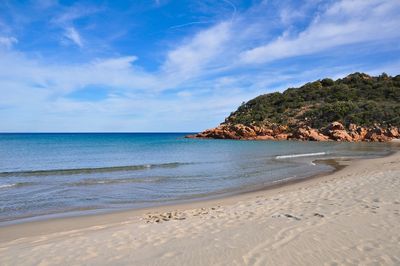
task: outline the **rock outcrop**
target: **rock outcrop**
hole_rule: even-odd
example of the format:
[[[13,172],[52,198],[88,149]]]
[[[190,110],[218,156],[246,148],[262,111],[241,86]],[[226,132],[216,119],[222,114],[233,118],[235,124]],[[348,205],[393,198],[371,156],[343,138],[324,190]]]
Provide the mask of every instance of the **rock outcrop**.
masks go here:
[[[330,124],[324,129],[322,131],[324,135],[328,136],[328,138],[337,141],[353,141],[353,139],[346,130],[344,126],[340,123],[338,122],[334,122]]]
[[[303,126],[298,128],[294,131],[293,138],[296,139],[300,140],[317,141],[326,141],[330,139],[326,136],[322,134],[317,130],[309,127],[307,126]]]
[[[185,136],[188,138],[201,138],[224,139],[249,140],[291,140],[314,141],[337,141],[356,142],[361,141],[382,142],[386,142],[396,138],[400,138],[400,129],[396,127],[382,128],[377,125],[370,128],[361,127],[351,123],[346,130],[344,125],[338,122],[332,122],[327,127],[319,129],[312,128],[306,125],[286,126],[273,124],[261,127],[259,126],[248,126],[241,124],[222,124],[215,128],[206,130],[195,135]]]

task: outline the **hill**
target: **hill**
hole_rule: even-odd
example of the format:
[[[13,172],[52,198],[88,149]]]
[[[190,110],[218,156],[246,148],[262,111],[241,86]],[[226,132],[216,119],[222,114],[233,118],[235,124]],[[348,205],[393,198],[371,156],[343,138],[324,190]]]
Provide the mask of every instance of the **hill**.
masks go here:
[[[400,75],[392,77],[385,74],[375,77],[362,73],[353,73],[344,78],[335,80],[327,78],[308,83],[298,88],[289,88],[283,92],[277,92],[261,95],[241,105],[235,112],[231,113],[219,127],[199,133],[196,137],[213,138],[252,139],[293,139],[316,140],[338,140],[357,141],[361,140],[384,141],[399,137],[396,133],[400,126]],[[332,137],[333,131],[342,131],[342,137]],[[308,134],[314,135],[314,137],[305,136]],[[383,136],[375,138],[378,134]]]

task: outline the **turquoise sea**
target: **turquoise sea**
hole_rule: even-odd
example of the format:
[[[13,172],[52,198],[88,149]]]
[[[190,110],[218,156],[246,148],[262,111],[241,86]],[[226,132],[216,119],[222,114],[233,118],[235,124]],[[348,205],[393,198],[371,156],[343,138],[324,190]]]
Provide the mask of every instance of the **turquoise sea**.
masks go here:
[[[0,225],[31,219],[45,218],[64,215],[76,215],[95,212],[105,212],[114,210],[145,207],[233,194],[257,189],[286,180],[304,178],[320,172],[332,171],[332,167],[324,164],[314,164],[312,160],[342,157],[373,157],[387,155],[393,148],[391,144],[375,143],[352,143],[279,141],[249,141],[184,139],[185,133],[67,133],[13,134],[0,134]]]

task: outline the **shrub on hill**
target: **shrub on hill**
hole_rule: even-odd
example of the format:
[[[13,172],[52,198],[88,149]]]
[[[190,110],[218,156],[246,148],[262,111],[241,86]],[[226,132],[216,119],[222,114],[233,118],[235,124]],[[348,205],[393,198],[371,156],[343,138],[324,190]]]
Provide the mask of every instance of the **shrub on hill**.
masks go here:
[[[243,104],[227,118],[224,123],[251,125],[266,125],[273,123],[292,126],[301,123],[316,128],[321,128],[334,121],[339,121],[346,125],[353,123],[362,126],[371,126],[378,124],[385,126],[400,126],[400,75],[392,77],[384,73],[376,78],[363,73],[354,73],[342,79],[334,80],[328,78],[308,83],[298,88],[290,88],[282,93],[277,92],[261,95]]]

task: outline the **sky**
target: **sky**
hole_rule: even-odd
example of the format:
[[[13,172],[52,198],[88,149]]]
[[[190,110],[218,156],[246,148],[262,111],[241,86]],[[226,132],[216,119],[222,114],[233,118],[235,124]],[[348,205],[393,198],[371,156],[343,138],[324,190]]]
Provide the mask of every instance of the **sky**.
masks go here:
[[[128,0],[88,1],[26,0],[0,0],[0,132],[195,132],[216,126],[242,103],[259,95],[302,85],[307,82],[328,77],[337,79],[354,72],[364,72],[375,76],[385,71],[390,75],[400,75],[400,0],[306,0],[302,1],[280,0]]]

